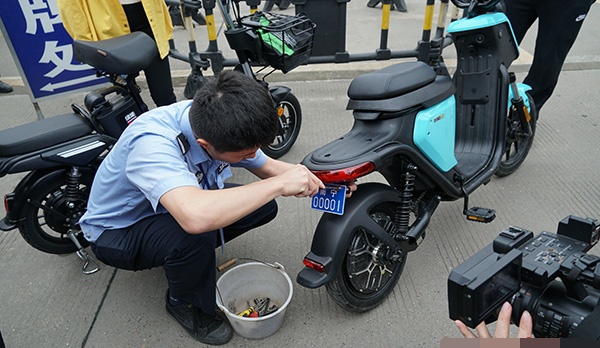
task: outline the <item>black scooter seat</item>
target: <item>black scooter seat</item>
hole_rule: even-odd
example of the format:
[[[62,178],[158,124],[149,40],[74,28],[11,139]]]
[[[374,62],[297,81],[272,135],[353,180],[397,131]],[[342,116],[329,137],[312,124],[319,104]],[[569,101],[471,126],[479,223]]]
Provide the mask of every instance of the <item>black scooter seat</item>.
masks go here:
[[[349,98],[353,100],[381,100],[396,97],[416,90],[433,82],[436,77],[435,70],[423,62],[418,61],[416,62],[404,62],[392,65],[379,70],[361,75],[357,77],[351,82],[347,93]]]
[[[71,113],[40,120],[0,131],[0,156],[5,158],[28,153],[81,137],[88,134],[92,133],[93,129],[89,122],[79,115]]]
[[[148,67],[158,54],[158,50],[156,44],[153,39],[143,32],[135,32],[118,37],[97,41],[92,41],[74,40],[73,45],[74,55],[75,59],[83,63],[88,64],[97,69],[112,74],[134,74]]]

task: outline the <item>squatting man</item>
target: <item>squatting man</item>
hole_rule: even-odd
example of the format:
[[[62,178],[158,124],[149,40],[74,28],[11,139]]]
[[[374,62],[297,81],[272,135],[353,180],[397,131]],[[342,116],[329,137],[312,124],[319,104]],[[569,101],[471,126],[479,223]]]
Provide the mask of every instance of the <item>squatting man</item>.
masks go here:
[[[166,309],[196,340],[210,344],[225,344],[232,336],[232,328],[216,312],[215,285],[216,281],[215,248],[226,242],[274,219],[277,213],[276,197],[310,197],[325,185],[304,166],[291,164],[269,158],[259,148],[273,142],[277,131],[277,113],[273,102],[265,88],[252,79],[238,72],[228,71],[221,73],[198,91],[193,99],[154,109],[141,116],[127,128],[101,165],[93,182],[87,211],[80,221],[81,228],[98,260],[116,268],[135,271],[163,266],[169,286],[165,294]],[[230,165],[245,168],[261,179],[246,185],[224,183],[231,175]],[[357,188],[353,183],[348,185],[350,193]]]

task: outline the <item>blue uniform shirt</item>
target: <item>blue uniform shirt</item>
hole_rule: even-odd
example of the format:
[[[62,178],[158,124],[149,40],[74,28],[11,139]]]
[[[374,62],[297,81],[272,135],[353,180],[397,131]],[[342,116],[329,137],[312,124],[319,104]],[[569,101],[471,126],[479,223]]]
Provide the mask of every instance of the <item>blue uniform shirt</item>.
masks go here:
[[[229,164],[212,159],[196,142],[190,124],[188,116],[191,101],[183,101],[168,106],[154,109],[142,115],[129,125],[102,163],[94,179],[86,212],[80,220],[80,225],[86,239],[93,243],[104,230],[125,228],[146,217],[167,212],[159,202],[162,195],[175,188],[185,186],[196,186],[205,189],[222,189],[225,181],[231,174]],[[250,169],[262,167],[266,163],[267,157],[259,150],[254,158],[247,159],[233,165]],[[177,138],[182,133],[190,144],[189,152],[183,154]]]

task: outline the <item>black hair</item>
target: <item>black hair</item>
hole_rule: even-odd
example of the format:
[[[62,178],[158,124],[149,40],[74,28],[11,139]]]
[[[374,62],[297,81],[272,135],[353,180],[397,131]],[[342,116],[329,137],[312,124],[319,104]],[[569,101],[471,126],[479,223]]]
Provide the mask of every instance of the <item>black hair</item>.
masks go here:
[[[219,152],[236,152],[268,145],[273,141],[277,133],[277,112],[273,101],[263,85],[251,78],[239,72],[233,71],[223,71],[215,78],[207,82],[195,95],[190,109],[189,116],[191,127],[196,136],[207,141]]]

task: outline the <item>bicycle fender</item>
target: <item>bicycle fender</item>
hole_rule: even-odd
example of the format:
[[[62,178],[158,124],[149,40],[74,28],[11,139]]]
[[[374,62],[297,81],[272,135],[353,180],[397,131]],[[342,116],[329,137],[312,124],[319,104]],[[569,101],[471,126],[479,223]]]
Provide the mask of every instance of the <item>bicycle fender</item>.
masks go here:
[[[283,86],[272,86],[274,87],[269,87],[269,93],[276,104],[280,103],[291,91],[291,89],[287,87]]]
[[[311,268],[306,267],[300,271],[297,277],[297,282],[301,285],[308,288],[317,288],[327,283],[337,275],[345,256],[353,232],[359,228],[366,228],[386,244],[393,248],[400,248],[399,244],[380,226],[367,214],[370,208],[383,202],[401,202],[400,193],[387,185],[379,183],[367,183],[358,186],[358,188],[346,202],[344,215],[323,214],[317,226],[314,234],[310,252],[305,257],[309,259],[321,263],[324,267],[324,272],[319,272]]]

